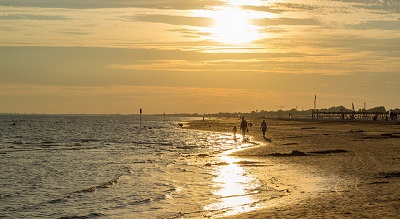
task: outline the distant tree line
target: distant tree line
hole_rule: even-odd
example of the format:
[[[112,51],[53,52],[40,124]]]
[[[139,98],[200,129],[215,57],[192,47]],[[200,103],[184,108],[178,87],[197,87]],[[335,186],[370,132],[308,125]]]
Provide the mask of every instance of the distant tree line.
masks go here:
[[[223,112],[208,114],[196,114],[198,113],[190,114],[181,114],[179,115],[202,117],[200,116],[211,117],[239,117],[243,116],[252,117],[263,117],[267,118],[278,117],[285,117],[289,116],[300,117],[298,116],[304,117],[311,116],[314,109],[300,110],[300,111],[294,108],[293,109],[287,110],[280,109],[275,111],[259,110],[248,112]],[[353,111],[357,112],[380,113],[385,113],[390,111],[393,112],[400,113],[400,109],[398,108],[391,110],[387,111],[384,106],[378,106],[373,108],[367,109],[360,109],[356,110],[348,109],[343,106],[333,106],[329,108],[318,109],[319,112],[353,112]]]
[[[281,109],[276,111],[270,110],[272,111],[264,110],[259,110],[248,112],[224,112],[204,114],[193,113],[193,114],[188,113],[172,114],[167,115],[169,116],[192,117],[243,117],[241,116],[250,117],[275,118],[278,117],[286,117],[290,116],[297,117],[310,117],[312,114],[314,109],[300,110],[294,109],[286,110]],[[395,112],[400,115],[400,109],[398,108],[387,111],[384,106],[378,106],[373,108],[367,109],[360,109],[356,110],[348,109],[343,106],[333,106],[329,108],[322,108],[317,110],[320,112],[365,112],[373,114],[374,113],[378,113]]]

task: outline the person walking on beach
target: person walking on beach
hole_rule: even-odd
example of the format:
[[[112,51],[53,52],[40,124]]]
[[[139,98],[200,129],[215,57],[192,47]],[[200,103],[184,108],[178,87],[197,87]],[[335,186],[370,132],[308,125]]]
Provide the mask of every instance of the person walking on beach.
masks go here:
[[[233,128],[233,132],[234,138],[236,138],[237,128],[235,125]]]
[[[264,119],[263,122],[262,121],[260,129],[262,130],[264,140],[266,138],[265,135],[265,134],[267,130],[267,125]]]
[[[243,115],[241,124],[240,126],[240,130],[241,128],[243,139],[245,136],[245,134],[248,129],[247,126],[247,122],[244,118],[244,117]]]

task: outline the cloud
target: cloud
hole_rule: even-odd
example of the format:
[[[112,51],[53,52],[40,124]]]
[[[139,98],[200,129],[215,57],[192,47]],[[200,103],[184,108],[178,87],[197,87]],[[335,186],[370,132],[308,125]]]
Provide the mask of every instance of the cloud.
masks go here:
[[[137,64],[116,64],[110,65],[107,67],[111,69],[132,70],[139,70],[162,71],[186,72],[202,71],[206,70],[204,68],[207,64],[207,62],[199,61],[177,60],[156,60],[148,61],[140,60],[136,60]]]
[[[11,6],[30,7],[53,8],[67,8],[78,9],[101,8],[125,8],[129,7],[142,8],[160,8],[169,9],[173,8],[178,9],[197,9],[206,7],[209,5],[220,5],[224,2],[217,0],[194,1],[180,0],[171,0],[167,1],[163,0],[133,0],[112,0],[114,1],[106,0],[28,0],[30,1],[22,0],[3,0],[0,5]]]
[[[79,30],[68,29],[64,30],[57,32],[60,33],[64,35],[87,35],[91,34],[89,32],[85,32],[80,30]]]
[[[356,25],[351,25],[352,30],[353,29],[362,30],[371,30],[375,29],[380,30],[400,30],[400,20],[396,20],[398,21],[370,21]]]
[[[340,2],[344,2],[344,3],[353,5],[354,7],[371,10],[378,14],[385,13],[385,11],[396,12],[400,12],[400,2],[396,0],[372,0],[368,1],[362,0],[336,0],[334,1]]]
[[[285,11],[277,7],[274,7],[270,5],[255,6],[253,5],[244,5],[240,8],[252,11],[265,12],[276,14],[279,14],[284,12]]]
[[[213,20],[209,18],[199,17],[176,16],[166,15],[160,15],[154,14],[156,15],[143,15],[134,17],[136,20],[141,21],[155,23],[164,23],[174,25],[180,25],[199,26],[207,26],[211,24],[212,24]]]
[[[276,18],[274,19],[259,19],[254,22],[256,24],[260,26],[271,26],[290,25],[319,25],[321,24],[319,20],[312,18],[303,19],[295,18]]]
[[[7,15],[2,15],[0,16],[0,20],[58,20],[63,21],[68,20],[68,18],[63,16],[47,15],[28,14],[9,14]]]
[[[314,2],[313,2],[295,1],[289,2],[291,1],[284,2],[276,1],[273,5],[274,7],[279,8],[283,11],[282,12],[289,10],[295,10],[310,11],[314,11],[319,9],[320,7]]]

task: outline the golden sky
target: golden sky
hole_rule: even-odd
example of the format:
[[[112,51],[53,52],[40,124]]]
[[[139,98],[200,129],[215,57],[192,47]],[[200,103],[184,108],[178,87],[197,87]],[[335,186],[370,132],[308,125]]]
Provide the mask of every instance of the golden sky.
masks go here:
[[[384,106],[388,109],[400,107],[400,0],[210,0],[199,1],[177,0],[114,0],[62,0],[58,1],[38,0],[0,0],[0,113],[138,113],[138,108],[143,108],[145,113],[187,113],[248,112],[254,110],[279,110],[281,105],[286,109],[312,109],[316,93],[318,109],[341,105],[350,108],[353,102],[356,108]]]

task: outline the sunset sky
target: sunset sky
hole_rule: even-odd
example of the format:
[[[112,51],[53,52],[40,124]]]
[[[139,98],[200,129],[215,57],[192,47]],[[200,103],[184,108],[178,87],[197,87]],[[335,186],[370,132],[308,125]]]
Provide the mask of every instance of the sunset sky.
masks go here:
[[[163,0],[0,0],[0,113],[138,113],[141,107],[146,114],[161,113],[188,113],[249,112],[253,110],[272,110],[297,108],[306,110],[312,108],[316,93],[318,109],[342,105],[348,108],[354,103],[355,108],[383,106],[387,109],[400,108],[400,1],[392,0]]]

